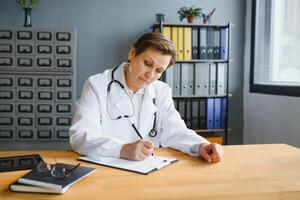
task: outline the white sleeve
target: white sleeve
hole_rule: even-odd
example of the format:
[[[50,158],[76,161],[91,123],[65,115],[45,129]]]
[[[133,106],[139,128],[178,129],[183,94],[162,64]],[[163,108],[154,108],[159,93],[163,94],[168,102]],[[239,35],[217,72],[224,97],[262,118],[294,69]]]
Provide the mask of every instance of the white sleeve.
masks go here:
[[[161,106],[162,124],[161,145],[164,147],[170,147],[181,151],[193,156],[199,155],[199,152],[195,152],[195,147],[196,147],[203,143],[210,143],[206,139],[202,137],[192,130],[187,128],[185,124],[177,110],[175,109],[171,94],[171,90],[168,86],[168,91],[164,92],[164,96],[160,98],[162,98]]]
[[[72,125],[69,130],[70,142],[73,149],[77,152],[82,155],[93,157],[106,156],[119,157],[121,148],[124,143],[116,138],[107,137],[103,136],[102,128],[100,99],[97,94],[90,79],[88,79],[85,83],[82,94],[80,98],[75,104],[75,113],[73,118]]]

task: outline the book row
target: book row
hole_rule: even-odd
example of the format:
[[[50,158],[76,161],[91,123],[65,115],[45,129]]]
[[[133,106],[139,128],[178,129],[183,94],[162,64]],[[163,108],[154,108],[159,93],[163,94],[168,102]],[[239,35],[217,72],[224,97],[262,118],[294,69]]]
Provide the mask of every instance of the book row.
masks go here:
[[[161,79],[168,84],[172,88],[173,96],[214,96],[218,95],[222,96],[227,94],[227,74],[228,68],[226,63],[176,63],[165,71]]]
[[[175,46],[177,51],[177,59],[181,61],[181,60],[204,59],[228,60],[228,49],[229,35],[229,31],[228,27],[210,27],[212,26],[206,27],[185,27],[167,26],[163,26],[163,34],[170,39],[171,39]]]
[[[191,99],[185,98],[174,98],[174,103],[175,107],[178,111],[180,113],[181,117],[185,122],[187,127],[194,130],[213,129],[226,129],[227,103],[227,98],[217,98],[197,99],[189,98]]]

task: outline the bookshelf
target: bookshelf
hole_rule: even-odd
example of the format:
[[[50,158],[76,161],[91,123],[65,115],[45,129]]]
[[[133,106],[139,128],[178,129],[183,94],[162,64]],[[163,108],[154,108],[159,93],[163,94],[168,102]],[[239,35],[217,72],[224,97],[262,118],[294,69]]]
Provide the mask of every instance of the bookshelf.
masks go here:
[[[197,24],[175,23],[166,23],[160,21],[153,24],[151,28],[153,32],[160,32],[170,39],[174,44],[177,51],[177,59],[176,63],[165,71],[161,79],[172,87],[174,104],[188,128],[195,130],[199,134],[211,141],[220,143],[227,144],[228,140],[228,115],[229,99],[232,95],[229,92],[229,86],[230,52],[230,34],[232,25],[229,21],[226,25],[216,24]]]

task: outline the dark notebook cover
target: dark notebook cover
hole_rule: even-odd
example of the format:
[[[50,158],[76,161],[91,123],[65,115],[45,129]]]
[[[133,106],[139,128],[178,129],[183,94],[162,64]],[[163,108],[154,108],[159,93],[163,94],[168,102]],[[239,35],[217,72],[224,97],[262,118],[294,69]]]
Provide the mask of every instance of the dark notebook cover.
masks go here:
[[[80,166],[73,171],[71,173],[68,177],[60,178],[56,178],[51,176],[50,173],[41,173],[39,172],[35,169],[31,171],[22,177],[17,180],[17,181],[10,185],[10,189],[14,191],[33,192],[39,192],[60,193],[64,193],[70,186],[86,176],[90,174],[96,170],[95,168],[86,167],[82,166]],[[66,168],[67,169],[71,169],[75,166],[74,165],[70,165],[59,163],[55,164]]]

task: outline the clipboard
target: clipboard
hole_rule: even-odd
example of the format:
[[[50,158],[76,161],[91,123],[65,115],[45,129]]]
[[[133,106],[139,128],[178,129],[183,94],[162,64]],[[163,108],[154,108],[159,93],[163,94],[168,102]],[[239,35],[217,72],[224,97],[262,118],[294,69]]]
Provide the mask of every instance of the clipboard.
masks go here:
[[[87,157],[80,157],[76,160],[84,161],[109,167],[115,168],[137,173],[145,175],[147,175],[153,172],[157,171],[178,161],[177,159],[169,157],[157,156],[150,156],[147,158],[141,161],[135,161],[112,157],[103,157],[104,156],[97,158],[98,159]]]

